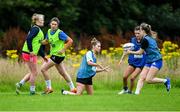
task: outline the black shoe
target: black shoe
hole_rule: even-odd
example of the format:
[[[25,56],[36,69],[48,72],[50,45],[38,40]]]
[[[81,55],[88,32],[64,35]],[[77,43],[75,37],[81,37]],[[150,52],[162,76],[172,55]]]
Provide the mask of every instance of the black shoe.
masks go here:
[[[65,89],[61,89],[61,94],[64,95],[64,92],[63,94],[64,90]]]
[[[131,91],[126,92],[129,94],[133,94],[133,92]]]

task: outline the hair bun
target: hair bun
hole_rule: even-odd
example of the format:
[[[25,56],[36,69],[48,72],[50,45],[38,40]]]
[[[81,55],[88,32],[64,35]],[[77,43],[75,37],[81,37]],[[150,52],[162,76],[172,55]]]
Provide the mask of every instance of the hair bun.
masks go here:
[[[94,37],[91,41],[91,43],[97,42],[97,39]]]
[[[91,41],[91,45],[93,46],[97,44],[97,43],[101,43],[94,37]]]

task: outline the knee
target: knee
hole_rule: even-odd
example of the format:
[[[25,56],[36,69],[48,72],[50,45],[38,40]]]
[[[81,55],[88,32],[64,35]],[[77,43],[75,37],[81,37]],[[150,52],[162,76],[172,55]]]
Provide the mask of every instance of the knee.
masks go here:
[[[127,80],[129,78],[127,76],[123,76],[123,80]]]
[[[130,80],[132,82],[134,82],[135,78],[133,77],[131,77]]]
[[[144,78],[141,78],[137,81],[143,82],[147,79]]]
[[[146,82],[148,83],[152,83],[152,79],[148,78],[146,78]]]
[[[42,68],[41,69],[42,74],[43,73],[47,71],[46,69]]]

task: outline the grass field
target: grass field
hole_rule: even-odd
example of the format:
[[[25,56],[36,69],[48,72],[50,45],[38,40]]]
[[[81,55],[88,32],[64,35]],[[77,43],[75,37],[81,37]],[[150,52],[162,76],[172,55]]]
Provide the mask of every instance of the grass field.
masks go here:
[[[15,83],[19,81],[28,71],[27,67],[22,64],[12,63],[4,59],[0,59],[0,111],[180,111],[180,77],[179,75],[180,71],[178,70],[173,74],[168,74],[166,65],[159,73],[157,77],[167,77],[167,76],[171,78],[172,86],[170,93],[166,92],[164,85],[160,84],[156,84],[152,85],[148,84],[145,84],[140,95],[127,95],[129,94],[121,95],[116,95],[122,87],[122,74],[125,69],[127,65],[126,63],[119,68],[116,64],[118,62],[110,63],[111,64],[105,63],[105,65],[110,65],[113,70],[108,73],[104,72],[96,75],[93,80],[94,86],[95,91],[93,96],[84,95],[80,96],[67,96],[61,95],[60,90],[62,88],[69,89],[66,83],[62,77],[60,77],[55,68],[49,69],[50,76],[52,80],[52,86],[54,90],[54,93],[47,95],[41,95],[29,96],[29,82],[22,88],[23,93],[20,95],[15,95]],[[36,81],[36,89],[39,94],[44,90],[45,84],[44,80],[40,72]],[[74,82],[75,82],[76,76],[77,68],[70,66],[70,64],[66,64],[66,67]],[[105,59],[101,60],[101,62],[104,62]],[[38,69],[41,65],[39,63]]]
[[[17,95],[13,92],[8,92],[0,93],[0,111],[61,111],[114,111],[180,111],[180,89],[178,88],[172,88],[171,92],[169,93],[166,92],[165,88],[155,88],[150,86],[149,88],[149,86],[143,90],[143,94],[137,95],[131,95],[127,94],[121,95],[117,95],[118,91],[104,90],[96,90],[94,95],[92,96],[85,95],[81,96],[69,96],[61,95],[60,92],[55,91],[57,92],[47,95],[41,95],[29,96],[29,93],[24,93],[20,95]]]

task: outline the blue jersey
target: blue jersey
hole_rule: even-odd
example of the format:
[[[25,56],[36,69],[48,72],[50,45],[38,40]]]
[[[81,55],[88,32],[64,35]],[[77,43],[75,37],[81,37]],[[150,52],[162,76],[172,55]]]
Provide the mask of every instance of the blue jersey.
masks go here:
[[[156,40],[154,38],[147,35],[143,38],[143,40],[147,40],[148,42],[148,44],[147,48],[143,48],[142,46],[142,49],[144,49],[146,53],[147,59],[146,58],[146,63],[151,63],[156,61],[162,59],[162,56],[158,47],[157,44]],[[144,42],[146,41],[141,41]]]
[[[145,64],[146,56],[145,58],[145,53],[144,53],[140,55],[130,54],[128,58],[128,62],[129,64],[134,66],[137,67],[143,67]],[[134,48],[133,51],[138,51],[141,47],[141,43],[138,42],[136,38],[137,37],[133,37],[133,39],[132,37],[130,42],[134,44]]]
[[[93,52],[92,51],[88,51],[86,54],[86,56],[85,54],[82,60],[82,62],[79,69],[77,74],[77,78],[88,78],[94,76],[96,73],[96,67],[94,66],[88,65],[88,63],[86,62],[91,61],[94,63],[96,63],[96,59]]]

